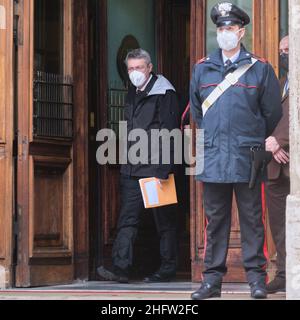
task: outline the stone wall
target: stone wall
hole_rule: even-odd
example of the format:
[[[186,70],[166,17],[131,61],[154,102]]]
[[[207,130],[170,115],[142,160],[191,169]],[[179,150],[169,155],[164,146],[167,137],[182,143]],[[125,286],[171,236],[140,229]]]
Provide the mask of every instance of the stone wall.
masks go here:
[[[287,299],[300,299],[300,45],[300,0],[289,0],[290,42],[290,92],[290,151],[291,195],[288,197],[287,204],[286,235],[287,263]]]

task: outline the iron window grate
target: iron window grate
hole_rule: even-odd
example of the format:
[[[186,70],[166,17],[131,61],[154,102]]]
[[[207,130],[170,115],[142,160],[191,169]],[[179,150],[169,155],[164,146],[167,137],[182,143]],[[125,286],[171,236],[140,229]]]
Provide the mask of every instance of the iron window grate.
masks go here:
[[[72,139],[73,137],[73,82],[71,77],[62,75],[46,73],[45,72],[37,71],[34,78],[34,112],[33,116],[34,134],[35,137],[47,138]]]
[[[124,121],[125,117],[124,113],[126,97],[127,95],[128,89],[124,88],[120,86],[115,85],[110,87],[108,91],[108,120],[109,128],[113,130],[116,134],[117,136],[119,133],[119,123],[120,121]]]

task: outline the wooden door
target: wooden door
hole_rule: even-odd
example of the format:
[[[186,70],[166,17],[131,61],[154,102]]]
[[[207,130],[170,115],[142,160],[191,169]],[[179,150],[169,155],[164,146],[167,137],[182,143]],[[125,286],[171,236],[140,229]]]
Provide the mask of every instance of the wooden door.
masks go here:
[[[252,51],[256,54],[267,59],[278,73],[278,56],[279,30],[279,1],[265,0],[252,0],[252,27],[247,34],[252,36]],[[190,226],[191,230],[191,250],[192,272],[192,281],[201,281],[201,274],[204,268],[203,260],[204,248],[205,215],[203,207],[203,193],[202,184],[194,181],[194,177],[191,177],[190,186],[191,184],[191,222]],[[207,52],[207,40],[211,39],[206,35],[210,17],[207,13],[212,8],[212,1],[192,0],[191,7],[191,68],[197,60],[205,56]],[[242,262],[240,232],[237,207],[233,198],[232,217],[232,224],[228,256],[227,260],[228,272],[224,280],[228,282],[245,282],[246,280]],[[268,224],[266,224],[267,232],[266,237],[269,254],[271,257],[274,253],[274,247]],[[195,124],[193,126],[195,130]]]
[[[18,147],[17,168],[17,215],[16,219],[18,223],[17,244],[16,278],[15,285],[21,287],[48,285],[71,282],[74,278],[73,257],[73,145],[73,94],[72,71],[72,0],[55,1],[39,0],[30,1],[24,0],[16,2],[15,7],[18,22],[16,80],[16,90],[17,106],[16,110]]]
[[[12,232],[13,210],[13,120],[13,33],[13,14],[12,1],[8,0],[1,0],[0,3],[0,175],[1,179],[0,194],[0,288],[4,288],[10,286],[12,281],[12,258],[13,254],[12,247],[13,237]]]

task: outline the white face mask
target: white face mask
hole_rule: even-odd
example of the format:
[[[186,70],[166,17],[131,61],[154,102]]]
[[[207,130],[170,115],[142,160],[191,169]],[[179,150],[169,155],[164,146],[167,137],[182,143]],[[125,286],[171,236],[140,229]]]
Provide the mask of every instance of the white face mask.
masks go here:
[[[140,87],[146,82],[146,78],[145,74],[139,71],[133,70],[129,75],[129,77],[132,83],[135,87]]]
[[[225,30],[221,32],[218,32],[217,35],[217,40],[220,48],[224,50],[229,51],[235,49],[238,45],[239,42],[241,38],[239,38],[237,34],[240,30],[239,30],[235,32]]]

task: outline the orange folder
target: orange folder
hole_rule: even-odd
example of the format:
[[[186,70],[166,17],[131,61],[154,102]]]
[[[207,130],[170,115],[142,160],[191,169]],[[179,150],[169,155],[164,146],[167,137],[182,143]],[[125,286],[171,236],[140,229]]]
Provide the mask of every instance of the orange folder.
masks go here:
[[[140,179],[139,181],[142,194],[145,208],[154,208],[178,203],[175,183],[174,174],[170,174],[168,179],[159,184],[159,179],[155,178],[156,177]]]

